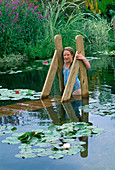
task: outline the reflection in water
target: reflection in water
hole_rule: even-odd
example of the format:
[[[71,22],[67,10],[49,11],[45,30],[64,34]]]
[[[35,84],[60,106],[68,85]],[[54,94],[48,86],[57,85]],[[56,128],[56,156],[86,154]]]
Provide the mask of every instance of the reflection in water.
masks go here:
[[[47,102],[46,100],[42,100],[42,102],[47,113],[48,113],[49,117],[50,118],[52,119],[52,123],[56,125],[63,124],[61,123],[68,122],[84,122],[88,123],[88,118],[89,114],[85,112],[85,113],[79,109],[79,106],[86,104],[90,103],[89,102],[89,99],[87,98],[81,100],[81,98],[77,98],[78,100],[73,100],[68,102],[60,103],[60,105],[55,105],[53,101],[53,107],[46,107]],[[87,144],[83,145],[85,150],[82,152],[81,153],[81,157],[87,157],[88,155],[88,139],[87,135],[86,137],[82,136],[84,137],[80,137],[79,140],[82,141],[87,142],[85,143]],[[75,95],[74,98],[75,99]]]
[[[18,103],[18,108],[19,110],[21,106],[21,110],[22,109],[21,113],[15,114],[13,114],[12,109],[16,109],[17,105],[17,104],[7,105],[7,110],[10,109],[10,116],[2,116],[0,119],[0,124],[2,125],[23,126],[36,124],[37,125],[47,125],[52,123],[55,125],[61,125],[66,122],[84,122],[88,123],[88,113],[84,113],[83,111],[79,109],[79,106],[88,104],[89,100],[88,98],[82,99],[81,101],[81,97],[76,96],[78,97],[73,96],[71,100],[67,102],[62,103],[60,102],[60,98],[50,98],[37,101],[30,101],[22,103]],[[79,141],[85,141],[86,143],[87,144],[83,145],[85,149],[81,154],[82,157],[87,157],[88,155],[88,137],[84,137],[84,136],[79,138]],[[28,106],[26,109],[25,107],[27,104],[28,102]]]

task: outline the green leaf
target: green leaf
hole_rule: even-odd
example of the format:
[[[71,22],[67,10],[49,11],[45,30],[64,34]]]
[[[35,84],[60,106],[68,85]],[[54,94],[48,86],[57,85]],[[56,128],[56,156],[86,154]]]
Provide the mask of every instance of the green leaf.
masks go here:
[[[16,131],[17,129],[18,128],[14,127],[10,129],[13,131]]]
[[[60,154],[56,154],[54,155],[49,156],[49,158],[54,159],[61,159],[65,156]]]

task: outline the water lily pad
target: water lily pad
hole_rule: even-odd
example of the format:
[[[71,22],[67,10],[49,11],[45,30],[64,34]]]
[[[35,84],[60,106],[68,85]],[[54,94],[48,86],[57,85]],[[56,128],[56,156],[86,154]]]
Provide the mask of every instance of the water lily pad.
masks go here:
[[[20,158],[33,158],[37,156],[33,153],[26,153],[28,154],[21,153],[23,154],[19,153],[21,154],[16,154],[15,157]]]
[[[95,126],[91,126],[87,123],[83,122],[71,122],[73,123],[68,123],[64,124],[61,126],[51,126],[46,130],[40,129],[36,129],[31,132],[19,133],[15,133],[11,136],[13,137],[7,137],[6,140],[1,141],[4,143],[15,144],[22,142],[24,142],[17,148],[21,149],[19,154],[15,155],[16,157],[21,158],[30,158],[36,156],[37,155],[33,153],[38,153],[37,156],[41,156],[45,156],[49,155],[50,158],[55,159],[60,159],[64,157],[64,155],[74,155],[80,152],[80,151],[84,151],[84,149],[83,145],[87,143],[83,142],[84,141],[78,141],[74,138],[78,137],[96,135],[100,134],[103,130],[102,128],[98,128]],[[12,133],[14,132],[10,130],[14,127],[12,127],[0,126],[0,132],[7,132],[11,131]],[[67,143],[69,144],[68,147],[63,148]]]
[[[33,149],[33,152],[44,152],[45,150],[46,149],[38,148],[37,149]]]
[[[31,148],[31,145],[26,144],[22,144],[17,148],[22,149],[26,149]]]
[[[38,157],[42,157],[47,156],[51,154],[50,152],[42,152],[37,154]]]
[[[2,140],[2,143],[15,144],[21,143],[19,142],[21,141],[17,140],[17,137],[8,137],[4,140]]]
[[[60,154],[56,154],[54,155],[50,155],[49,158],[54,159],[61,159],[65,156]]]

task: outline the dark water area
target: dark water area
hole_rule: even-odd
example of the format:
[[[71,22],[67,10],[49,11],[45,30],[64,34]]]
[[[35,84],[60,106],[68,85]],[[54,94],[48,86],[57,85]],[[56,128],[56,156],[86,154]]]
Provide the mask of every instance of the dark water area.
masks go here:
[[[97,136],[88,137],[85,141],[87,143],[84,145],[85,151],[71,156],[65,156],[63,159],[53,160],[48,157],[39,157],[24,159],[15,158],[14,155],[19,152],[18,145],[10,145],[2,143],[1,141],[5,139],[10,134],[7,134],[0,136],[0,170],[33,170],[31,169],[38,170],[72,170],[113,170],[115,167],[115,149],[114,145],[115,137],[115,114],[102,116],[93,114],[89,111],[90,112],[83,112],[79,107],[79,106],[88,104],[92,105],[93,104],[103,106],[101,105],[115,103],[115,60],[114,56],[97,56],[99,57],[90,58],[91,68],[88,72],[89,98],[83,99],[74,97],[70,101],[62,103],[60,101],[60,97],[58,79],[57,74],[52,87],[50,96],[48,100],[43,100],[42,106],[39,99],[37,101],[40,108],[35,110],[29,111],[25,110],[17,114],[6,116],[0,116],[0,124],[10,126],[16,126],[20,132],[32,131],[34,129],[41,128],[45,129],[49,126],[53,124],[63,124],[64,122],[81,121],[88,122],[91,124],[100,128],[104,128],[104,132]],[[37,91],[41,93],[48,70],[47,65],[45,70],[36,70],[14,74],[8,74],[0,75],[0,84],[3,88],[14,89],[31,89]],[[27,105],[25,98],[24,100],[18,101],[0,101],[0,107],[18,103],[18,102]],[[31,103],[31,100],[28,101]]]

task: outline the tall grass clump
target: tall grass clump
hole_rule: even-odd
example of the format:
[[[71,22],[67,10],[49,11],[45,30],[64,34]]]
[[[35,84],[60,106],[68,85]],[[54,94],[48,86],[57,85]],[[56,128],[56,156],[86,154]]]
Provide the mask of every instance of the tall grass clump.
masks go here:
[[[91,52],[92,51],[100,51],[107,50],[108,46],[108,44],[110,41],[110,30],[112,29],[106,19],[103,19],[99,17],[97,17],[86,21],[82,26],[82,32],[86,35],[85,39],[86,45],[86,50]]]

